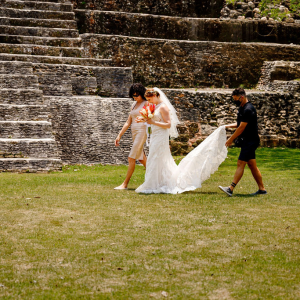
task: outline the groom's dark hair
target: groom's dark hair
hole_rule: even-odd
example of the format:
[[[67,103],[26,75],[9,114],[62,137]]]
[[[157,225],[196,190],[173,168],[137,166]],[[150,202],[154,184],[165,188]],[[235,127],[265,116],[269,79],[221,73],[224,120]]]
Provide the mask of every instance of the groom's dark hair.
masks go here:
[[[232,92],[232,96],[244,96],[245,98],[246,94],[246,93],[244,89],[242,88],[237,88]]]
[[[145,95],[144,97],[146,90],[146,88],[140,83],[135,83],[130,87],[129,92],[129,97],[132,98],[133,98],[133,95],[136,94],[140,95],[144,100],[146,100]]]

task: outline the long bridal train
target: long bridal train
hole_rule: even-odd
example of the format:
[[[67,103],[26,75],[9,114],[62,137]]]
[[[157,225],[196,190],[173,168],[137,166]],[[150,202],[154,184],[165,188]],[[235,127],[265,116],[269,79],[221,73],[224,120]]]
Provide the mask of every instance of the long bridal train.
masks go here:
[[[152,133],[146,172],[144,183],[135,190],[139,193],[164,193],[175,194],[193,190],[201,187],[202,183],[210,177],[218,168],[227,156],[227,149],[225,145],[226,139],[225,125],[218,128],[197,147],[186,156],[182,160],[177,166],[171,154],[169,146],[169,132],[157,126],[152,126]],[[155,113],[156,117],[159,118],[159,108]]]

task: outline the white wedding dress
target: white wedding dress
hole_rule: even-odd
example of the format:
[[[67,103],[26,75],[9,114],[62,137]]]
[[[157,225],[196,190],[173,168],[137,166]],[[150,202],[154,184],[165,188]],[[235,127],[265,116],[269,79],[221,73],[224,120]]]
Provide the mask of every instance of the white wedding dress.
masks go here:
[[[225,126],[219,127],[197,147],[186,156],[182,160],[177,166],[171,154],[169,146],[169,130],[151,124],[152,133],[150,140],[149,154],[147,160],[147,164],[145,178],[145,182],[135,190],[138,193],[164,193],[175,194],[193,190],[201,187],[202,182],[208,179],[218,168],[220,164],[224,161],[227,156],[227,149],[225,145],[226,139],[226,135]],[[160,111],[161,106],[166,104],[162,103],[156,106],[153,121],[163,121]]]

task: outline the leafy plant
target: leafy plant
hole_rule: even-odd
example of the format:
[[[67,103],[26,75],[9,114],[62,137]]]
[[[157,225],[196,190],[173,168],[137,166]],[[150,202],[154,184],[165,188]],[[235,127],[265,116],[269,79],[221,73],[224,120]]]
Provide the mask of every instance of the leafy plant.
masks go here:
[[[227,5],[228,4],[232,4],[233,5],[239,0],[226,0]]]
[[[280,10],[279,6],[283,4],[281,0],[262,0],[259,5],[259,6],[261,10],[261,14],[264,16],[268,16],[275,19],[276,20],[282,20],[288,16],[289,14],[294,13],[297,15],[299,15],[300,8],[300,4],[299,0],[290,0],[289,6],[289,10],[288,8],[284,11]]]
[[[289,0],[287,10],[284,11],[280,10],[279,6],[284,4],[282,0],[261,0],[259,6],[261,13],[262,16],[267,16],[280,21],[287,17],[290,14],[295,14],[295,15],[300,17],[300,1],[298,0]],[[239,0],[226,0],[226,3],[231,5],[235,5],[238,1]]]

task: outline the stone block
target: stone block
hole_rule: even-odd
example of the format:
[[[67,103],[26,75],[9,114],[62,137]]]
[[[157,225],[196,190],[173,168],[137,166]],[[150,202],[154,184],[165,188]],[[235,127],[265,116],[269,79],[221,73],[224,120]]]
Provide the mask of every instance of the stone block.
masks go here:
[[[98,91],[97,88],[97,81],[95,77],[91,77],[81,76],[79,77],[73,77],[71,78],[72,84],[72,91],[74,91],[76,95],[96,95]]]
[[[117,35],[140,37],[162,39],[166,39],[202,41],[233,42],[261,42],[287,44],[300,44],[300,37],[298,33],[300,28],[300,24],[296,24],[292,25],[280,22],[276,23],[265,22],[260,20],[229,20],[210,18],[186,18],[154,15],[152,14],[131,14],[124,12],[85,10],[75,10],[76,17],[78,21],[78,26],[80,34],[87,33]],[[269,35],[271,31],[277,33]]]
[[[61,168],[62,164],[60,159],[38,158],[0,158],[0,171],[11,172],[43,172],[56,171],[61,170]]]
[[[2,5],[2,7],[26,10],[37,10],[59,12],[71,12],[73,11],[73,7],[71,4],[67,3],[56,3],[52,2],[32,1],[26,1],[6,0]]]
[[[15,88],[11,89],[0,89],[0,96],[1,102],[2,104],[19,105],[42,105],[44,104],[43,93],[41,90],[35,89],[18,89]]]
[[[71,77],[69,72],[59,72],[55,73],[47,72],[41,72],[35,71],[36,76],[38,77],[39,87],[43,92],[43,95],[64,96],[71,96],[73,91],[72,88],[72,82]]]
[[[88,0],[83,2],[80,0],[72,0],[74,8],[107,11],[120,11],[130,13],[140,13],[147,14],[151,13],[155,15],[162,15],[186,17],[200,18],[207,17],[211,18],[220,16],[220,12],[223,5],[223,0],[218,0],[214,1],[208,0],[186,0],[184,1],[178,0],[150,1],[146,0],[125,0],[127,1],[119,0]]]
[[[0,104],[0,121],[25,121],[23,120],[31,121],[47,121],[49,117],[49,110],[47,106],[45,105],[14,105]]]
[[[36,55],[16,54],[0,53],[0,60],[3,61],[20,61],[45,64],[67,64],[71,65],[90,66],[105,67],[112,66],[112,60],[110,59],[94,59],[86,58],[68,57],[44,56]]]
[[[39,45],[43,46],[64,47],[80,47],[82,41],[78,38],[59,38],[47,37],[33,36],[11,35],[2,35],[4,34],[0,35],[0,43],[15,44],[24,44]]]
[[[39,45],[35,45],[29,44],[26,45],[20,44],[21,45],[15,44],[0,43],[0,53],[18,54],[37,55],[55,56],[74,57],[81,57],[82,55],[82,50],[81,48],[69,47],[59,47]]]
[[[66,28],[68,29],[60,28],[53,28],[35,27],[13,26],[4,25],[0,25],[0,34],[22,36],[33,36],[61,38],[78,38],[79,36],[78,30],[74,29],[72,29]]]
[[[297,61],[300,57],[300,46],[294,45],[265,44],[261,43],[230,43],[182,41],[140,38],[125,37],[119,36],[97,35],[84,34],[82,37],[84,50],[86,54],[96,58],[112,58],[116,65],[122,67],[132,67],[134,81],[142,82],[146,85],[177,88],[186,87],[220,87],[224,86],[235,87],[242,84],[246,87],[252,87],[256,85],[259,79],[262,65],[264,61],[286,59]]]
[[[37,89],[38,87],[38,80],[37,76],[33,75],[12,75],[4,74],[6,75],[1,74],[0,77],[0,89],[5,89],[18,88],[23,89],[21,88],[33,89]]]
[[[0,138],[10,138],[14,139],[27,138],[53,138],[52,129],[51,123],[46,121],[0,121]]]
[[[74,12],[49,11],[33,10],[25,10],[10,8],[6,8],[2,7],[0,11],[0,17],[17,18],[28,18],[45,19],[74,20]]]
[[[132,100],[124,98],[109,98],[109,99],[90,96],[74,97],[46,97],[51,109],[51,119],[61,159],[64,163],[73,164],[93,164],[97,163],[108,164],[127,164],[128,156],[132,142],[130,132],[130,130],[122,137],[120,147],[114,147],[114,141],[117,135],[126,121],[132,104]]]
[[[7,74],[10,75],[32,75],[32,64],[30,63],[18,62],[4,61],[0,61],[0,74],[3,75]]]
[[[43,19],[25,18],[21,18],[1,17],[0,15],[0,25],[13,26],[35,27],[54,28],[56,28],[77,29],[77,24],[75,20],[63,20]]]
[[[16,157],[27,158],[31,157],[38,158],[54,158],[59,159],[56,145],[56,141],[53,139],[5,139],[1,138],[0,141],[0,150],[1,154],[0,157],[5,158],[9,156]]]

